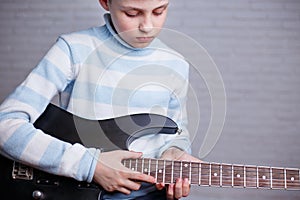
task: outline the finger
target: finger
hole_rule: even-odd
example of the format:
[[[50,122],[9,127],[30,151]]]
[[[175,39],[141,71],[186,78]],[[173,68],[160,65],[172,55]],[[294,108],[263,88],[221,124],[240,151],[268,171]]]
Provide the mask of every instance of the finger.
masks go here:
[[[122,186],[123,186],[129,190],[139,190],[141,186],[141,183],[129,180],[126,180]]]
[[[189,195],[190,191],[190,184],[188,179],[186,177],[183,181],[182,188],[182,196],[185,197]]]
[[[129,158],[135,159],[140,158],[143,154],[140,152],[127,151],[123,151],[122,154],[122,159],[131,159]]]
[[[163,183],[158,183],[157,182],[156,187],[158,190],[162,190],[165,186],[165,184]]]
[[[121,187],[116,190],[127,195],[128,195],[132,192],[126,188],[122,187]]]
[[[182,197],[182,186],[183,182],[182,184],[182,179],[180,178],[176,180],[174,192],[174,196],[177,200],[178,199]]]
[[[146,174],[141,173],[141,172],[134,171],[130,169],[123,166],[121,166],[122,170],[122,176],[127,179],[132,180],[143,182],[147,182],[152,184],[156,183],[156,181],[154,177]]]
[[[131,172],[133,173],[128,173],[128,179],[139,181],[151,183],[153,183],[151,184],[155,183],[155,178],[151,176],[138,172]]]
[[[169,185],[167,189],[167,199],[169,200],[173,200],[174,198],[174,184],[169,184]]]

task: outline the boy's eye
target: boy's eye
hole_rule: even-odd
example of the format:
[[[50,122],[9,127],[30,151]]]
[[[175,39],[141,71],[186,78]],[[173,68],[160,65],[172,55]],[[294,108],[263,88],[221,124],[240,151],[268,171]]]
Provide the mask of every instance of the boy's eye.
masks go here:
[[[160,8],[162,9],[158,9],[154,11],[153,12],[154,15],[158,16],[163,14],[165,10],[165,8]]]
[[[153,14],[157,16],[162,15],[164,13],[162,12],[154,12]]]
[[[125,14],[129,17],[134,17],[138,16],[139,13],[137,12],[125,12]]]

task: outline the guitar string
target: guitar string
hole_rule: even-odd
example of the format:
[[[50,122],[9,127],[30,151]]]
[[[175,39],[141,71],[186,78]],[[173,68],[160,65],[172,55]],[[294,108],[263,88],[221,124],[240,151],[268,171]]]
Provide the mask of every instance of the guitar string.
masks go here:
[[[273,172],[272,174],[275,175],[284,175],[284,168],[266,167],[261,167],[245,166],[246,168],[246,170],[240,169],[234,169],[234,173],[235,172],[242,174],[244,173],[244,171],[249,174],[250,173],[257,174],[257,169],[258,167],[259,173],[265,173],[270,174],[270,169],[272,168]],[[287,170],[286,173],[289,176],[299,177],[299,170],[295,169],[296,170]],[[192,171],[196,169],[197,171],[200,165],[201,164],[198,163],[192,163],[191,170]],[[230,166],[230,169],[227,169],[223,167],[226,166],[226,165],[222,165],[223,166],[222,172],[228,171],[231,173],[232,170],[231,167],[237,167],[234,165],[227,165],[229,167]],[[209,171],[210,169],[209,164],[204,164],[202,163],[201,170],[205,170]],[[211,168],[214,172],[214,170],[220,171],[220,167],[215,167],[220,165],[213,165],[212,163]],[[155,159],[151,159],[155,161],[154,163],[152,162],[151,166],[155,166],[156,164],[156,160]],[[149,160],[145,160],[144,162],[146,166],[148,161]],[[165,168],[170,167],[171,167],[171,164],[169,165],[167,165],[167,163]],[[274,172],[275,170],[278,171],[280,170],[282,172],[276,173]],[[190,164],[190,162],[184,162],[182,163]],[[181,163],[180,161],[176,161],[177,163]],[[206,165],[208,165],[208,167],[202,167]],[[164,166],[162,166],[158,168],[162,168]],[[195,166],[195,164],[198,165],[199,165],[199,166]],[[173,161],[169,161],[167,162],[171,162]],[[135,165],[135,163],[132,164]],[[162,162],[161,165],[163,165]],[[176,165],[173,166],[176,167]],[[240,167],[242,166],[237,166]]]
[[[214,173],[220,172],[220,166],[226,166],[230,168],[230,169],[223,168],[222,171],[223,174],[222,179],[224,184],[232,184],[232,171],[231,166],[235,167],[244,168],[243,166],[225,165],[219,164],[201,163],[202,165],[200,170],[205,171],[213,170],[209,173],[213,173],[211,174],[204,175],[197,172],[200,168],[200,164],[198,163],[176,161],[177,164],[186,163],[184,164],[191,165],[189,169],[182,168],[183,171],[191,172],[191,176],[201,176],[205,181],[205,176],[208,178],[211,177],[213,182],[219,182],[220,178],[219,176],[210,176]],[[239,173],[241,176],[240,178],[234,176],[234,183],[238,185],[245,182],[245,180],[242,178],[245,171],[249,176],[249,173],[255,176],[257,175],[256,167],[258,168],[260,174],[265,174],[270,175],[270,171],[271,167],[261,167],[245,166],[246,170],[239,169],[234,171],[234,175]],[[271,179],[273,183],[273,187],[284,185],[283,176],[280,180],[280,175],[284,175],[284,168],[272,168],[273,170],[278,171],[283,171],[279,173],[272,173],[272,179],[266,177],[264,178],[259,178],[259,182],[260,182],[259,186],[264,187],[267,183],[266,187],[270,186]],[[287,170],[289,176],[295,176],[293,181],[286,180],[289,186],[296,186],[300,185],[300,183],[297,183],[297,178],[299,179],[297,170]],[[253,184],[257,183],[257,177],[251,178],[253,177],[246,177],[246,183],[249,184],[253,183]],[[166,164],[164,176],[168,176],[172,175],[166,171],[171,170],[167,168],[171,165]],[[176,171],[176,164],[175,166],[175,170],[173,170],[173,176],[180,176],[181,170]],[[158,160],[152,159],[156,162],[163,162],[163,160]],[[150,161],[146,159],[144,161],[145,165]],[[224,175],[226,171],[230,172],[228,176]],[[159,166],[157,170],[161,170],[163,166]],[[139,160],[132,160],[138,162],[142,162],[140,158]],[[227,178],[231,181],[226,181]],[[209,167],[202,167],[206,165]],[[173,162],[171,161],[164,161],[167,162]],[[279,178],[275,177],[279,175]],[[168,177],[165,178],[168,179]]]
[[[257,173],[256,169],[249,170],[247,168],[244,172],[244,170],[234,170],[235,175],[236,173],[240,173],[238,174],[243,175],[245,171],[247,173],[245,174],[253,175],[251,174],[256,175]],[[297,178],[299,176],[298,172],[295,172],[299,170],[295,170],[287,172],[287,176],[292,176],[295,178]],[[279,169],[283,172],[275,173],[273,170],[272,176],[275,177],[275,175],[282,176],[280,175],[284,176],[284,169]],[[270,174],[270,170],[265,171],[265,170],[263,171],[260,169],[264,169],[266,168],[257,168],[262,171],[259,171],[260,175],[261,174]],[[226,172],[226,171],[230,172],[231,175],[232,171],[233,170],[224,168],[223,167],[222,172]],[[191,169],[192,172],[197,171],[198,171],[198,167],[196,167],[192,166]],[[218,168],[212,168],[212,171],[215,172],[220,172],[220,169]],[[205,167],[201,167],[201,170],[205,171],[205,170],[209,171],[210,169],[209,167],[203,168]],[[165,169],[169,170],[168,169],[169,166],[171,169],[171,165],[166,165]],[[157,168],[159,169],[163,169],[163,166],[159,167]],[[155,166],[155,164],[151,164],[151,166]],[[145,162],[145,166],[146,165],[149,163]],[[176,166],[177,165],[174,165],[174,169]],[[172,170],[175,171],[176,171],[176,169]],[[180,169],[177,170],[180,171]],[[187,169],[188,171],[190,170],[188,169]],[[184,167],[183,170],[185,169]],[[134,162],[133,164],[135,164]]]

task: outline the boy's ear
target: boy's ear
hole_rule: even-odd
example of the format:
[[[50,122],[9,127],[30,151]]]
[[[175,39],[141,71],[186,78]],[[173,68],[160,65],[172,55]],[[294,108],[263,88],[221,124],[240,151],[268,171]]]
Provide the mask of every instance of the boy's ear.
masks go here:
[[[99,2],[103,8],[107,11],[109,11],[109,5],[108,7],[109,1],[110,0],[99,0]]]

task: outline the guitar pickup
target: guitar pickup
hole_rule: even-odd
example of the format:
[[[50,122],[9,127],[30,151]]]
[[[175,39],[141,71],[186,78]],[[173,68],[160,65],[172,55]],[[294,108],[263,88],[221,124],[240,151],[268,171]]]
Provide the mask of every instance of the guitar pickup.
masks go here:
[[[14,161],[13,163],[12,176],[13,179],[31,180],[33,180],[33,168]]]

